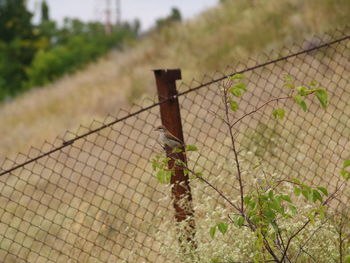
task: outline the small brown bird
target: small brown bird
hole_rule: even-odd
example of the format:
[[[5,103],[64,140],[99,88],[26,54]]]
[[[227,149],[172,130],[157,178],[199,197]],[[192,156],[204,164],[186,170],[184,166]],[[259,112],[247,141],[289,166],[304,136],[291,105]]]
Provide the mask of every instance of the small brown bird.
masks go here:
[[[159,140],[162,144],[164,146],[166,145],[171,148],[179,147],[184,145],[182,141],[169,132],[163,125],[156,127],[155,130],[159,132]]]

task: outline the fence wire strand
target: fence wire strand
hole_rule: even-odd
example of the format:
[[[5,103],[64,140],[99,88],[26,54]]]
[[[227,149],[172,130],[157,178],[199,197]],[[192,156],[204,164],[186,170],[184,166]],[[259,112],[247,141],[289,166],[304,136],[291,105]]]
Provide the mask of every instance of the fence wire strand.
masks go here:
[[[172,98],[166,98],[161,101],[114,119],[106,118],[105,123],[95,122],[90,127],[66,134],[70,139],[47,143],[40,149],[33,149],[29,155],[20,155],[13,161],[8,159],[3,162],[0,181],[0,262],[178,262],[173,258],[168,258],[166,251],[177,244],[177,240],[171,237],[169,233],[173,226],[174,218],[169,185],[159,183],[153,175],[150,159],[162,150],[153,134],[153,128],[160,124],[158,106]],[[224,113],[220,90],[223,81],[229,76],[239,73],[246,75],[248,90],[241,98],[239,109],[234,118],[237,122],[234,129],[241,159],[247,169],[253,169],[257,162],[264,162],[263,168],[266,173],[300,178],[308,183],[334,189],[341,178],[337,174],[342,161],[350,156],[350,48],[348,27],[331,35],[316,37],[302,45],[295,45],[283,56],[264,55],[263,62],[252,60],[253,64],[238,65],[217,77],[208,76],[198,83],[194,82],[190,85],[181,84],[178,94],[186,143],[198,146],[199,152],[188,156],[189,165],[209,176],[212,183],[233,200],[237,197],[237,184],[232,176],[227,127],[218,117]],[[321,113],[318,108],[311,105],[308,112],[304,114],[288,100],[280,100],[255,112],[256,108],[275,98],[288,95],[289,91],[283,88],[283,74],[289,74],[299,83],[308,83],[315,80],[330,93],[330,104],[326,112]],[[207,211],[225,209],[225,203],[210,189],[194,180],[191,184],[198,232],[205,228],[204,215]],[[287,111],[285,120],[277,121],[270,117],[274,106],[284,107]],[[336,209],[346,206],[350,196],[345,192],[332,202],[331,206]],[[247,175],[245,180],[255,180]],[[239,119],[250,112],[249,116]]]

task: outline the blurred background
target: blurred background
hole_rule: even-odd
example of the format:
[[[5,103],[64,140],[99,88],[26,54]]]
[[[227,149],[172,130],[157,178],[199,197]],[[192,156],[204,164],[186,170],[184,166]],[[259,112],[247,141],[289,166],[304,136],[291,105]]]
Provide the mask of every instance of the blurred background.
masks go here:
[[[263,52],[270,52],[297,43],[306,38],[311,40],[308,45],[314,45],[312,36],[316,34],[321,35],[349,25],[350,1],[346,0],[267,0],[197,0],[193,1],[177,0],[128,1],[118,0],[0,0],[0,132],[3,136],[0,142],[0,159],[28,150],[30,146],[40,147],[46,140],[52,141],[66,130],[75,129],[81,124],[88,124],[94,119],[103,121],[107,114],[116,115],[120,108],[127,108],[133,103],[142,104],[153,102],[155,88],[152,69],[159,68],[182,68],[184,82],[189,82],[193,79],[201,79],[201,76],[219,71],[224,72],[227,66],[233,67],[237,62],[246,63],[247,59]]]

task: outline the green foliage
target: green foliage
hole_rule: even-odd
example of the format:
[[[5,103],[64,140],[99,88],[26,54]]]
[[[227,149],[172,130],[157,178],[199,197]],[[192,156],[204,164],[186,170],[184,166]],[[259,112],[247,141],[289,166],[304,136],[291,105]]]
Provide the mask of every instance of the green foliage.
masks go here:
[[[326,109],[328,104],[328,95],[326,91],[322,89],[316,89],[316,95],[321,105],[324,109]]]
[[[236,73],[238,74],[235,74],[229,77],[230,80],[245,79],[246,77],[242,74]]]
[[[194,145],[186,145],[185,149],[186,147],[186,151],[198,151],[198,148]]]
[[[307,106],[304,100],[301,95],[296,95],[293,97],[295,101],[303,110],[305,113],[307,110]]]
[[[235,101],[232,100],[228,103],[230,103],[230,109],[234,112],[236,112],[238,109],[238,103]]]
[[[282,262],[293,262],[303,251],[291,244],[294,238],[302,240],[306,228],[326,219],[327,209],[325,205],[333,197],[324,186],[316,185],[309,185],[297,179],[268,174],[262,169],[263,176],[253,175],[253,180],[241,180],[244,169],[237,153],[234,142],[232,142],[233,153],[235,161],[233,167],[238,175],[236,177],[240,186],[239,191],[239,198],[232,203],[223,192],[201,177],[202,173],[193,171],[187,168],[185,163],[175,160],[176,165],[180,166],[188,173],[195,175],[191,178],[198,178],[214,190],[230,204],[233,211],[228,213],[231,224],[221,221],[208,228],[209,236],[213,239],[219,230],[223,235],[230,231],[243,231],[248,228],[253,236],[251,258],[256,262],[267,262],[271,261]],[[313,80],[308,87],[304,85],[297,86],[292,77],[286,76],[284,85],[292,90],[292,95],[282,99],[293,99],[304,111],[308,110],[304,100],[314,93],[322,109],[326,109],[328,102],[327,92],[323,89],[314,87],[318,84]],[[228,105],[233,112],[237,111],[238,103],[235,99],[241,97],[246,90],[246,86],[241,80],[245,76],[237,75],[229,78],[229,82],[223,88],[225,108],[228,113]],[[350,179],[350,160],[344,160],[341,175],[346,179]],[[285,110],[277,107],[272,114],[275,118],[281,119],[285,118]],[[292,231],[286,228],[287,222],[299,222],[302,218],[301,224]],[[166,158],[154,162],[153,166],[162,169],[166,163]],[[224,121],[231,130],[233,126],[228,116]],[[186,150],[198,150],[195,146],[189,145]],[[211,258],[211,262],[220,262],[216,256]],[[292,254],[291,249],[300,251],[296,254]],[[267,129],[260,133],[266,135]],[[255,168],[261,167],[260,161]],[[309,239],[316,233],[309,234]],[[250,115],[251,111],[242,117]],[[244,171],[247,176],[250,172]],[[253,138],[245,134],[251,140]]]
[[[36,45],[38,38],[31,22],[32,14],[26,10],[25,1],[23,0],[1,0],[0,3],[0,101],[7,97],[11,97],[24,90],[22,83],[26,78],[25,68],[29,66],[37,49]]]
[[[84,33],[86,26],[78,21],[72,22],[73,36],[68,37],[66,32],[61,32],[63,35],[59,41],[61,43],[48,50],[42,50],[37,53],[31,65],[27,70],[28,79],[28,86],[40,86],[48,83],[60,77],[64,74],[73,72],[89,62],[94,61],[113,47],[121,44],[123,40],[132,37],[129,31],[122,29],[119,30],[110,35],[105,34],[102,25],[99,29],[97,24],[90,24],[88,33]]]
[[[163,184],[169,184],[171,180],[171,178],[174,173],[174,171],[172,170],[168,170],[167,165],[168,167],[168,162],[172,159],[168,157],[164,157],[163,155],[158,154],[151,160],[152,164],[152,168],[156,173],[156,177],[158,181],[159,182]]]
[[[235,226],[239,227],[243,226],[243,225],[245,221],[245,220],[244,216],[240,215],[238,217],[237,215],[234,219],[234,222]]]
[[[171,179],[172,173],[173,173],[172,171],[160,170],[158,171],[156,176],[159,182],[163,184],[169,184]]]
[[[43,0],[41,4],[41,23],[46,22],[50,20],[49,17],[49,8],[47,4],[46,0]]]
[[[56,23],[49,20],[49,8],[45,0],[41,6],[41,23],[35,27],[31,22],[32,14],[26,9],[25,0],[0,0],[0,101],[7,97],[11,97],[32,87],[44,85],[60,77],[65,74],[73,72],[81,68],[88,63],[94,61],[103,55],[109,50],[113,48],[120,47],[125,41],[136,37],[139,27],[139,23],[131,24],[127,23],[114,27],[112,34],[107,34],[103,24],[98,22],[85,23],[77,19],[70,19],[66,18],[62,28],[57,28]]]
[[[273,115],[277,120],[277,118],[282,119],[284,118],[285,114],[285,110],[282,108],[278,108],[280,109],[275,109],[272,114],[273,114]]]
[[[227,232],[229,225],[227,223],[223,222],[220,222],[218,223],[214,226],[210,228],[209,233],[210,237],[213,238],[215,237],[216,230],[218,229],[223,235]]]
[[[350,166],[350,160],[345,160],[343,163],[343,167],[344,169]]]
[[[296,86],[295,83],[294,78],[289,75],[285,75],[284,78],[285,82],[283,85],[291,89],[295,92],[297,93],[297,94],[293,96],[294,101],[302,108],[305,113],[307,110],[307,105],[305,101],[305,98],[309,96],[311,94],[315,94],[320,104],[323,109],[326,109],[328,104],[328,96],[327,91],[321,88],[315,88],[313,87],[317,86],[317,81],[313,80],[309,83],[309,87],[303,85],[299,86]],[[273,111],[273,115],[276,119],[277,118],[283,119],[285,113],[283,109],[277,109]]]
[[[170,15],[165,18],[161,18],[156,20],[156,28],[158,28],[159,29],[169,25],[175,22],[181,22],[182,18],[181,12],[176,8],[172,8],[171,11]]]
[[[349,171],[350,164],[350,160],[345,160],[343,163],[343,168],[340,172],[340,173],[344,179],[348,180],[349,178],[350,180],[350,169]]]
[[[216,233],[217,226],[216,225],[212,227],[211,226],[209,233],[210,237],[213,238],[215,237],[215,233]]]
[[[326,188],[319,186],[314,189],[311,187],[304,184],[300,184],[300,183],[295,186],[294,187],[294,193],[297,197],[298,196],[301,194],[302,194],[306,201],[310,201],[315,202],[319,201],[321,203],[323,202],[323,198],[322,195],[327,196],[328,196],[328,191]]]
[[[233,100],[233,97],[239,98],[240,97],[247,91],[247,86],[244,82],[238,81],[246,78],[245,77],[245,76],[241,74],[236,74],[229,77],[228,78],[228,79],[230,82],[231,87],[228,88],[229,93],[227,97],[227,100],[231,111],[236,112],[238,109],[239,105],[237,101]]]

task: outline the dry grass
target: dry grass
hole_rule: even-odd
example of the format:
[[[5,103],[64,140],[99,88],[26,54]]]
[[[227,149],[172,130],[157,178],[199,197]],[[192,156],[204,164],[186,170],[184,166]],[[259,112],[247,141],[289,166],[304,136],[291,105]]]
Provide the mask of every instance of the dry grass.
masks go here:
[[[168,188],[157,183],[152,177],[149,159],[154,153],[154,141],[150,135],[152,127],[158,123],[157,108],[77,142],[63,150],[2,178],[0,184],[1,193],[0,258],[6,258],[6,262],[123,262],[164,262],[165,258],[158,253],[162,248],[162,238],[168,231],[166,220],[172,217]],[[75,127],[78,123],[89,124],[93,118],[103,120],[107,113],[116,115],[120,107],[127,107],[136,94],[153,91],[154,85],[150,69],[178,67],[183,68],[185,81],[215,70],[225,71],[225,65],[273,47],[278,48],[292,39],[296,42],[311,32],[320,33],[330,28],[348,23],[349,1],[273,1],[235,1],[226,6],[209,11],[194,21],[168,28],[159,34],[153,34],[142,40],[138,45],[123,52],[114,52],[74,76],[68,76],[44,89],[36,89],[2,106],[0,112],[2,119],[1,133],[6,135],[0,144],[0,157],[22,151],[26,152],[30,145],[41,147],[44,139],[52,140],[68,128]],[[253,133],[260,122],[273,131],[263,138],[271,151],[265,152],[265,144],[258,146],[245,143],[243,138],[239,138],[241,144],[250,151],[258,153],[262,149],[264,158],[274,163],[282,160],[284,165],[275,169],[285,169],[286,173],[299,169],[298,165],[309,168],[302,172],[308,176],[312,172],[324,173],[313,184],[328,177],[345,156],[344,149],[349,148],[349,106],[347,97],[350,93],[334,94],[342,99],[333,104],[320,119],[314,107],[304,123],[300,123],[299,112],[291,110],[288,118],[281,124],[272,123],[263,118],[253,118],[251,124],[242,123],[240,129],[260,141]],[[221,156],[228,151],[227,136],[221,123],[207,112],[208,107],[217,112],[220,101],[215,86],[182,99],[185,136],[188,142],[199,146],[202,154],[196,164],[208,174],[225,173],[215,182],[229,193],[232,185],[225,181],[232,172],[221,165],[226,160]],[[249,75],[250,87],[255,93],[247,93],[242,105],[247,108],[270,96],[275,84],[282,84],[279,75],[270,76],[269,70],[292,73],[298,79],[310,78],[318,80],[327,89],[334,88],[342,75],[341,86],[348,79],[349,53],[345,49],[343,58],[332,54],[315,59],[307,56],[290,64],[260,70]],[[205,226],[210,218],[210,211],[199,210],[197,214],[200,226]],[[194,196],[200,201],[211,192],[201,186],[196,185]],[[323,143],[315,147],[303,148],[300,137],[309,145],[316,145],[320,139]],[[273,144],[275,138],[287,140],[286,144]],[[216,207],[217,200],[208,200],[209,207]],[[311,61],[319,71],[315,72],[308,66]],[[75,133],[80,134],[87,130],[82,127]],[[289,133],[284,129],[285,125],[294,132]],[[101,124],[96,122],[90,127],[97,127]],[[45,144],[45,150],[53,145]],[[53,143],[57,145],[62,142],[58,140]],[[311,138],[309,132],[316,133]],[[65,134],[69,138],[75,134]],[[334,151],[336,156],[328,156]],[[302,125],[305,129],[298,132]],[[322,126],[322,120],[328,124]]]
[[[226,66],[273,48],[278,49],[283,45],[298,41],[311,34],[318,34],[336,27],[342,27],[349,23],[350,3],[346,0],[315,0],[307,1],[295,0],[281,1],[277,0],[265,1],[241,1],[229,2],[224,7],[210,10],[197,19],[187,22],[183,25],[176,25],[165,29],[160,33],[150,35],[134,46],[122,52],[113,52],[95,64],[89,66],[83,71],[71,76],[67,76],[47,87],[35,89],[0,107],[1,124],[0,133],[5,135],[0,143],[0,160],[7,156],[14,156],[18,151],[27,152],[30,146],[40,147],[45,139],[52,142],[55,137],[68,129],[75,129],[80,124],[88,125],[92,119],[103,119],[106,114],[115,115],[121,107],[127,108],[141,93],[154,94],[154,82],[151,70],[157,68],[168,68],[179,67],[183,69],[183,78],[187,83],[193,78],[199,79],[204,72],[209,74],[217,70],[224,71]]]

